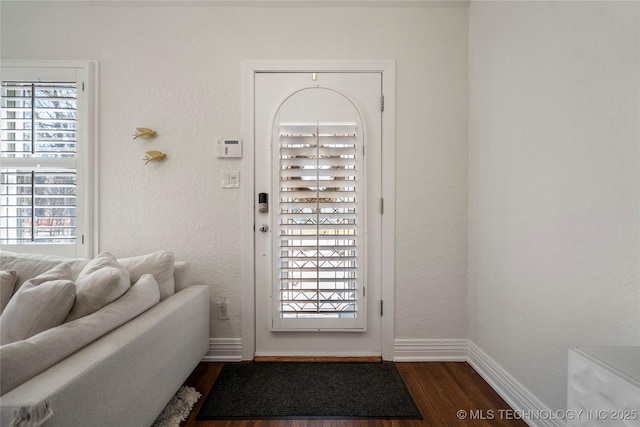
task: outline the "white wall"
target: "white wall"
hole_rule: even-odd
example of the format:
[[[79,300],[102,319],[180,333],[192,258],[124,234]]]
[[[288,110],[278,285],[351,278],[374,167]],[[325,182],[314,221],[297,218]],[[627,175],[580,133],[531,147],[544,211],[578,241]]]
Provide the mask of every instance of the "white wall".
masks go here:
[[[466,298],[467,64],[468,8],[435,3],[422,7],[222,7],[216,2],[137,2],[110,5],[106,2],[46,2],[2,1],[1,6],[1,59],[98,59],[100,66],[100,249],[124,256],[163,249],[174,250],[178,259],[192,261],[196,283],[211,285],[212,300],[229,299],[231,321],[211,321],[212,337],[240,338],[241,332],[240,281],[240,191],[220,189],[221,171],[242,169],[239,160],[216,159],[214,148],[216,139],[240,137],[240,96],[241,60],[246,59],[393,59],[397,60],[397,282],[396,338],[467,338]],[[158,130],[158,137],[151,141],[133,141],[131,135],[140,125]],[[165,163],[144,165],[144,151],[157,149],[169,154]]]
[[[396,338],[469,338],[551,408],[564,408],[567,349],[580,345],[640,345],[640,233],[639,228],[640,6],[634,2],[472,2],[470,8],[428,1],[426,7],[216,7],[215,2],[111,5],[106,2],[1,2],[1,59],[97,59],[100,63],[100,248],[124,256],[167,248],[193,264],[196,282],[211,285],[213,299],[230,299],[231,321],[212,320],[212,337],[240,338],[240,191],[219,189],[221,171],[242,169],[239,160],[218,160],[213,152],[215,140],[240,136],[240,66],[242,59],[397,59],[397,110]],[[151,142],[132,141],[131,134],[139,125],[158,129],[159,137]],[[149,148],[168,152],[167,162],[145,166],[141,159]]]
[[[556,410],[566,407],[567,350],[580,345],[640,345],[640,3],[634,2],[472,2],[470,7],[469,230],[469,338],[546,405]]]

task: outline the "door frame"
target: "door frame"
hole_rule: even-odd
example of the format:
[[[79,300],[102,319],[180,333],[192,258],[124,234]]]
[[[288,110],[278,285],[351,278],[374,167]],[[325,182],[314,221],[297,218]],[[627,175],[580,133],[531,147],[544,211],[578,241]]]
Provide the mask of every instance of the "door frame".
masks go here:
[[[382,218],[380,292],[384,310],[381,322],[381,351],[383,360],[393,360],[394,335],[395,255],[395,60],[243,60],[242,65],[241,92],[241,111],[242,137],[244,145],[241,172],[241,249],[242,342],[242,360],[252,360],[255,352],[255,279],[254,216],[255,193],[254,182],[254,74],[261,72],[379,72],[382,76],[384,103],[384,112],[382,116],[382,177],[382,196],[385,203]]]

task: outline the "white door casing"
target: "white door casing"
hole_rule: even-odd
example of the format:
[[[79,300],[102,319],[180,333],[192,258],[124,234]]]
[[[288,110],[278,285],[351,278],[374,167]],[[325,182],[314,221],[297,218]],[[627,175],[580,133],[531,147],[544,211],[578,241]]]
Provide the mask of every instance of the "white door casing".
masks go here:
[[[242,284],[243,298],[243,360],[250,360],[255,355],[330,355],[347,356],[380,355],[387,361],[393,358],[393,196],[394,151],[393,146],[393,89],[394,65],[388,61],[381,63],[337,63],[329,62],[308,64],[300,62],[272,63],[265,61],[243,63],[244,76],[243,84],[243,137],[245,144],[243,164],[243,228],[242,232],[243,254]],[[351,121],[358,130],[357,137],[367,144],[365,159],[370,170],[361,169],[366,176],[368,199],[365,208],[367,220],[360,231],[352,233],[363,236],[362,248],[368,262],[353,267],[365,269],[357,274],[362,287],[358,289],[358,300],[352,305],[342,302],[340,313],[327,323],[313,315],[295,313],[289,320],[279,299],[278,265],[289,265],[287,261],[278,260],[280,237],[272,240],[273,233],[282,233],[290,225],[280,225],[279,199],[278,188],[288,185],[308,187],[306,181],[278,182],[280,173],[278,161],[285,163],[293,161],[277,154],[292,148],[279,149],[280,141],[273,143],[282,131],[285,140],[293,135],[285,132],[299,129],[291,124],[313,124],[313,117],[295,113],[304,102],[284,102],[295,98],[293,94],[309,96],[315,89],[334,98],[347,100],[355,113],[342,122],[342,126]],[[326,130],[340,118],[324,111],[315,123],[325,131],[315,133],[327,137],[337,134],[333,126],[329,135]],[[259,213],[257,209],[258,195],[261,191],[269,194],[269,214]],[[317,234],[349,234],[344,225],[331,222],[330,229]],[[346,313],[355,305],[360,310],[355,317]],[[269,232],[259,232],[260,225],[268,226]],[[381,92],[384,96],[384,115],[381,111]],[[329,145],[333,151],[338,147],[333,139]],[[297,166],[286,173],[297,173]],[[344,295],[339,292],[322,294],[329,295]],[[296,308],[306,306],[295,301]],[[383,316],[381,310],[382,300],[385,304]],[[304,175],[315,173],[305,169]],[[292,179],[313,179],[305,176]],[[357,188],[361,195],[366,188]],[[296,231],[305,235],[311,231]],[[323,170],[338,168],[325,166]],[[381,210],[384,198],[384,215]]]

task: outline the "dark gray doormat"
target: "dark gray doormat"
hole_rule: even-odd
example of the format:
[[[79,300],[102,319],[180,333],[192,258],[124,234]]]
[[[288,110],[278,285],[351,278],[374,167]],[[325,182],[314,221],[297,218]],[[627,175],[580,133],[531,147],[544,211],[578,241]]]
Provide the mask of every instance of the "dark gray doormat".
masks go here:
[[[367,419],[373,418],[396,419],[423,419],[393,363],[283,363],[230,363],[225,364],[197,416],[196,420],[237,419]]]

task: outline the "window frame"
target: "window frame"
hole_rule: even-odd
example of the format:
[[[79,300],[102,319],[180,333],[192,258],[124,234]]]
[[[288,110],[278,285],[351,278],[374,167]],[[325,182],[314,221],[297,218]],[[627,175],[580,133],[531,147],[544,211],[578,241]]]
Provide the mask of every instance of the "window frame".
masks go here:
[[[0,249],[16,252],[39,253],[69,257],[90,258],[95,254],[98,246],[97,217],[98,212],[97,205],[98,162],[97,155],[98,127],[98,61],[40,61],[16,60],[14,61],[3,61],[0,71],[0,81],[46,82],[60,79],[60,75],[75,71],[77,87],[77,150],[75,164],[76,175],[77,207],[76,244],[66,244],[28,243],[20,244],[1,244]],[[11,158],[0,158],[0,167],[10,167]]]

